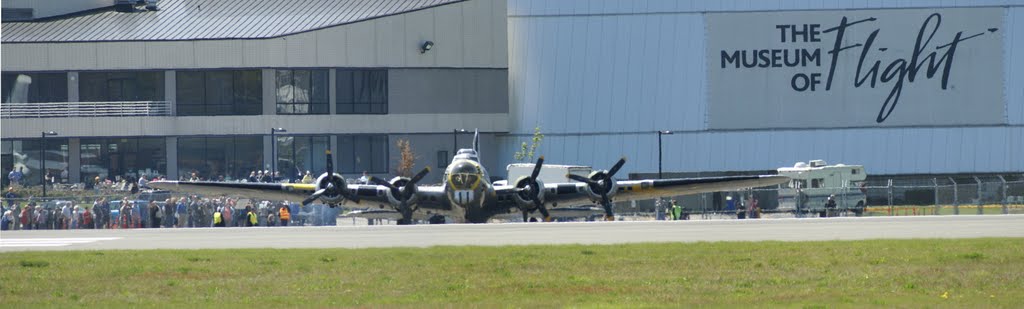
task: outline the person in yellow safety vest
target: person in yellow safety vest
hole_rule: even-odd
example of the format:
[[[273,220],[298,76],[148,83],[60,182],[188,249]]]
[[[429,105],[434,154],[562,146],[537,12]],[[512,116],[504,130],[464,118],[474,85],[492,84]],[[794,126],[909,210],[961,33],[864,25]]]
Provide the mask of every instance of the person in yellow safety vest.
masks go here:
[[[279,213],[279,219],[281,223],[281,226],[288,226],[288,223],[290,219],[290,212],[287,205],[285,205],[280,208]]]
[[[213,219],[214,227],[223,227],[225,226],[225,222],[224,222],[222,213],[220,211],[216,211],[215,213],[214,211]]]
[[[246,210],[247,210],[246,216],[247,216],[246,226],[254,226],[258,225],[258,220],[257,216],[253,210],[251,206],[247,206]]]
[[[676,200],[672,200],[671,214],[672,220],[678,220],[682,219],[682,207],[678,205],[677,201]]]

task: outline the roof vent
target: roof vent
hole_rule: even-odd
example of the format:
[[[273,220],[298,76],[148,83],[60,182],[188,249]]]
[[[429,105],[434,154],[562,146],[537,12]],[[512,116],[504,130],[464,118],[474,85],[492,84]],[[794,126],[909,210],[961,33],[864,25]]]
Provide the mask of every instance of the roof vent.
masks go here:
[[[128,13],[135,11],[135,0],[114,0],[114,8],[117,12]]]
[[[2,15],[0,18],[4,21],[28,21],[34,18],[34,8],[13,8],[3,7],[2,10]]]
[[[811,160],[810,162],[809,160],[810,167],[822,167],[827,165],[827,163],[823,160]]]
[[[159,11],[157,4],[159,0],[114,0],[114,7],[117,12],[121,12],[126,13],[136,12],[136,6],[141,5],[145,5],[146,10],[151,11]]]

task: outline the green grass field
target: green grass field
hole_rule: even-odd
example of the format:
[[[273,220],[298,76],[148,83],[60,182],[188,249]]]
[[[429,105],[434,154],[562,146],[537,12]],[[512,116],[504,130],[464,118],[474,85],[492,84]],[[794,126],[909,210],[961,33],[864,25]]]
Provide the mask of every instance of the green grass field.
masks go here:
[[[80,252],[25,252],[0,254],[0,306],[9,308],[68,307],[379,307],[566,307],[780,307],[1024,307],[1024,239],[834,241],[830,242],[752,242],[682,243],[588,246],[449,247],[378,249],[84,251]]]

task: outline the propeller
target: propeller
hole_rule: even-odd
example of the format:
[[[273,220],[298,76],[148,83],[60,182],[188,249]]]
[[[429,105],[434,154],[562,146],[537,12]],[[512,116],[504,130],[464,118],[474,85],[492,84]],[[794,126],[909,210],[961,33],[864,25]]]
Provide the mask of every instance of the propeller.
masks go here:
[[[626,157],[622,157],[610,170],[595,173],[588,177],[572,174],[567,174],[566,177],[573,180],[586,183],[592,193],[600,196],[602,205],[606,213],[605,221],[614,221],[614,217],[610,195],[615,186],[613,178],[615,174],[619,171],[626,161]]]
[[[426,167],[414,176],[400,188],[394,184],[375,177],[370,177],[369,181],[378,185],[387,187],[391,191],[391,195],[395,197],[399,201],[398,210],[402,215],[403,219],[399,221],[399,224],[412,224],[412,213],[418,208],[412,208],[407,204],[415,195],[416,184],[420,181],[430,172],[430,168]]]
[[[330,150],[326,150],[326,177],[324,176],[317,180],[319,189],[302,201],[301,205],[305,206],[319,199],[326,194],[328,196],[339,196],[356,203],[360,201],[357,195],[347,189],[347,185],[342,177],[334,174],[333,158]]]
[[[521,183],[516,185],[520,185],[529,186],[528,190],[521,187],[519,193],[521,198],[531,201],[535,207],[539,210],[544,217],[544,221],[551,222],[551,217],[543,202],[540,198],[543,188],[537,180],[542,168],[544,160],[543,156],[539,157],[530,177],[526,179]],[[524,207],[522,210],[524,222],[526,222],[528,218],[528,209]]]

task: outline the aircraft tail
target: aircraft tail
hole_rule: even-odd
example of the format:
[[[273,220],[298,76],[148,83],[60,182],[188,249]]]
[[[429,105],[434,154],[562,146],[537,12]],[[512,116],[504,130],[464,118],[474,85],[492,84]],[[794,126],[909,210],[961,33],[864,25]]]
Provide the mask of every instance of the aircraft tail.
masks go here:
[[[15,82],[9,95],[6,102],[13,103],[28,103],[28,94],[29,88],[32,82],[32,78],[30,76],[24,75],[19,74],[16,78]]]
[[[473,149],[476,153],[478,158],[480,157],[479,136],[479,132],[478,129],[475,129],[474,132],[473,146],[472,144]]]

